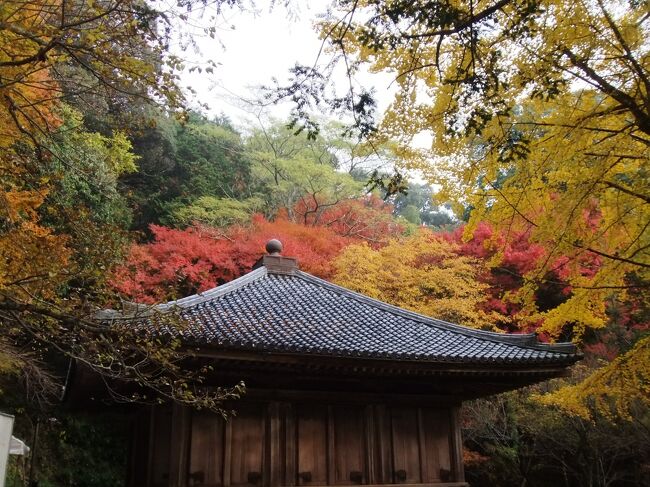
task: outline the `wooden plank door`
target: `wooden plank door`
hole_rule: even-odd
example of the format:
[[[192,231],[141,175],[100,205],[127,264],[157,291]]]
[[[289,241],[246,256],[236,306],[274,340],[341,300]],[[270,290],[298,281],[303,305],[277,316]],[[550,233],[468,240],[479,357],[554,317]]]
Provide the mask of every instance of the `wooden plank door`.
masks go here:
[[[298,405],[296,409],[296,438],[297,474],[296,485],[313,485],[318,486],[327,485],[328,481],[327,456],[327,440],[328,408],[324,406],[312,405]]]
[[[172,409],[168,405],[152,406],[151,418],[150,441],[149,477],[146,484],[151,487],[168,487],[170,482],[171,441],[172,425]]]
[[[187,483],[188,487],[221,487],[223,483],[223,471],[225,422],[219,415],[202,412],[193,414],[192,420],[188,476]]]
[[[328,425],[328,455],[329,485],[350,485],[367,483],[366,452],[365,441],[364,408],[355,406],[335,406],[330,408],[330,415]]]
[[[392,483],[416,484],[421,482],[420,442],[419,433],[418,410],[414,407],[394,407],[390,409],[391,423],[392,445]]]
[[[237,416],[231,419],[231,428],[230,441],[229,483],[224,485],[235,487],[263,487],[266,474],[264,461],[266,437],[265,433],[266,415],[263,406],[243,408],[239,410]]]
[[[430,482],[451,481],[450,431],[450,414],[448,409],[434,409],[426,408],[421,410],[422,450],[423,448],[422,462],[423,482]]]

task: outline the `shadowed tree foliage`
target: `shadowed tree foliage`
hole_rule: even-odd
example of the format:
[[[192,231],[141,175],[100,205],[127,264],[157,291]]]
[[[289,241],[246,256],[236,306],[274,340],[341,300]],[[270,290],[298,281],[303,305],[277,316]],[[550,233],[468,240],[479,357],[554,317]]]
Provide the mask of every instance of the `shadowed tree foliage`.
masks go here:
[[[122,256],[123,240],[120,235],[130,217],[118,192],[118,177],[136,170],[137,158],[121,125],[113,123],[87,131],[79,114],[62,104],[65,96],[77,106],[92,100],[117,113],[130,105],[142,107],[155,103],[172,112],[182,113],[184,97],[177,84],[180,59],[168,52],[176,15],[187,15],[204,2],[182,1],[165,13],[140,0],[99,0],[94,2],[49,0],[11,0],[0,3],[0,357],[1,369],[19,377],[30,386],[29,394],[40,398],[59,391],[54,377],[44,364],[60,365],[52,356],[72,357],[108,378],[118,378],[154,390],[157,395],[218,409],[221,398],[241,392],[237,389],[205,393],[194,387],[201,379],[202,371],[183,370],[178,341],[167,335],[144,336],[135,329],[121,328],[96,320],[96,310],[108,303],[112,294],[105,284],[108,271]],[[234,3],[226,0],[215,5]]]

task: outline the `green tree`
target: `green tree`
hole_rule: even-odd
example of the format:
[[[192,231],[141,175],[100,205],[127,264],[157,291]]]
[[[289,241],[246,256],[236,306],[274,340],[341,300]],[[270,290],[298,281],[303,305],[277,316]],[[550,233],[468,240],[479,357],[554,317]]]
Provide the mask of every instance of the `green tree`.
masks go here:
[[[262,209],[263,203],[260,198],[249,198],[241,201],[229,198],[220,198],[209,196],[201,196],[192,203],[188,205],[181,205],[176,209],[172,210],[168,219],[177,226],[187,227],[191,225],[200,224],[215,227],[226,227],[235,224],[242,224],[248,222],[254,212]]]
[[[266,211],[271,214],[282,208],[287,209],[291,218],[304,223],[311,221],[316,223],[324,211],[348,199],[360,196],[362,192],[362,184],[354,180],[348,173],[337,171],[338,162],[328,141],[321,137],[311,139],[305,134],[296,134],[278,122],[271,126],[254,132],[247,141],[247,148],[253,163],[252,170],[257,192],[265,198],[267,204]]]
[[[16,373],[42,393],[57,391],[47,366],[61,364],[53,356],[75,357],[109,379],[117,378],[153,388],[158,394],[186,402],[198,401],[217,409],[221,393],[196,395],[180,385],[199,378],[201,372],[183,369],[177,340],[155,337],[143,338],[133,329],[110,326],[97,319],[97,309],[107,304],[112,297],[106,286],[106,277],[122,248],[116,234],[129,218],[116,191],[120,176],[134,169],[135,158],[122,126],[115,124],[101,130],[83,130],[80,116],[64,106],[62,100],[99,102],[115,115],[131,104],[143,109],[154,104],[182,117],[184,97],[177,83],[181,60],[168,51],[176,15],[186,16],[205,2],[181,1],[174,5],[181,10],[162,12],[153,4],[136,0],[98,0],[93,2],[48,0],[8,0],[0,3],[0,364],[0,370]],[[217,1],[216,6],[234,3]]]
[[[134,229],[146,230],[151,223],[180,223],[177,213],[187,206],[195,208],[186,212],[196,212],[201,207],[206,208],[206,201],[213,210],[215,199],[235,200],[250,194],[250,159],[238,133],[224,120],[210,120],[199,114],[191,114],[188,121],[183,124],[159,112],[152,126],[134,132],[133,137],[134,152],[138,155],[140,171],[121,177],[123,192],[127,193],[135,214]],[[211,199],[198,202],[202,197]]]

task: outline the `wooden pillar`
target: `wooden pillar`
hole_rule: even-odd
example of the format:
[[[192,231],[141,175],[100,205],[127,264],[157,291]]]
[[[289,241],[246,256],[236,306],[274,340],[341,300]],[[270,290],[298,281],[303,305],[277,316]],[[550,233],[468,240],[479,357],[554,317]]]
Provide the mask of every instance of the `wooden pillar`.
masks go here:
[[[326,461],[327,469],[327,485],[334,485],[336,477],[336,470],[335,465],[336,459],[335,442],[334,419],[334,414],[332,406],[327,406],[327,463]]]
[[[290,403],[285,403],[283,409],[284,433],[284,449],[285,462],[284,485],[288,487],[292,487],[296,485],[297,473],[296,468],[297,450],[296,424],[295,407]]]
[[[148,407],[149,417],[149,429],[148,448],[147,452],[146,475],[146,487],[151,487],[153,484],[153,467],[154,457],[155,431],[156,424],[155,423],[155,406],[152,405]]]
[[[364,423],[365,441],[365,453],[366,475],[367,482],[370,484],[374,484],[378,483],[376,479],[375,452],[375,446],[377,442],[375,438],[375,411],[374,406],[368,404],[365,408],[365,419]]]
[[[232,418],[230,418],[225,422],[224,435],[224,445],[223,468],[223,487],[230,487],[231,483],[231,475],[232,453]]]
[[[451,460],[452,473],[455,482],[465,482],[463,459],[463,446],[460,419],[460,405],[451,407],[450,414],[451,427],[450,432]]]
[[[377,445],[377,460],[378,466],[375,479],[375,483],[380,484],[388,484],[392,483],[393,471],[392,452],[391,429],[389,411],[386,405],[382,404],[375,406],[375,429]]]
[[[281,453],[281,442],[280,433],[281,429],[280,406],[278,402],[271,402],[268,407],[267,422],[267,437],[266,442],[268,446],[265,458],[266,468],[263,468],[263,485],[266,487],[276,487],[282,484],[283,456]]]
[[[187,484],[188,462],[191,420],[191,412],[188,407],[173,403],[172,408],[171,443],[170,448],[169,481],[169,487],[185,487]]]

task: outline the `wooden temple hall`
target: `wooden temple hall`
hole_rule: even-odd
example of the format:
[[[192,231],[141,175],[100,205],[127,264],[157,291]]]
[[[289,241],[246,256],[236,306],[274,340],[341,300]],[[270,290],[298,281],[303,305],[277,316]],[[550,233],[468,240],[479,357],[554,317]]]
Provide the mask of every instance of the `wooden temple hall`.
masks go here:
[[[541,344],[534,335],[509,335],[477,330],[423,316],[344,289],[299,270],[296,259],[280,255],[281,243],[270,241],[265,255],[249,274],[217,288],[158,307],[162,309],[177,307],[189,324],[183,338],[216,370],[215,384],[230,385],[244,379],[248,393],[232,405],[238,415],[225,422],[219,415],[175,405],[143,406],[134,423],[128,486],[134,487],[247,487],[381,485],[465,486],[459,413],[462,401],[509,390],[562,375],[579,357],[572,344]]]

